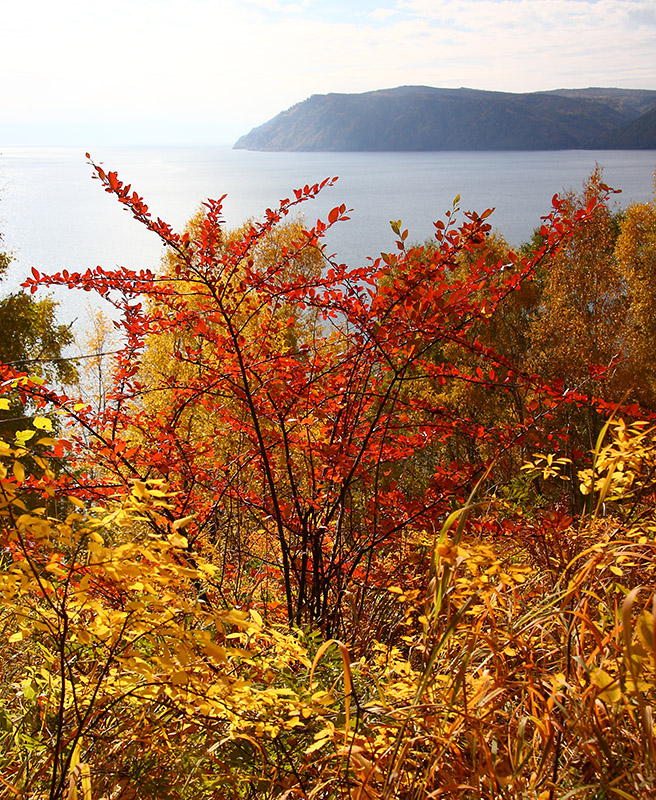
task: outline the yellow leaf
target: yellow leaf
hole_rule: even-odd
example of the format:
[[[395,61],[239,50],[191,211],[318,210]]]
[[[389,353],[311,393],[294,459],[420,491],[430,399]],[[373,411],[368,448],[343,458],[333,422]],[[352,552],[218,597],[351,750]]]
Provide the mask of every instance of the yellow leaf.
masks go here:
[[[196,514],[193,514],[177,520],[172,523],[173,530],[178,530],[187,526],[194,518]]]
[[[10,404],[8,399],[4,398],[0,399],[0,410],[7,410],[10,408]]]
[[[596,668],[591,671],[590,676],[592,684],[601,689],[598,696],[601,700],[612,703],[620,702],[622,696],[618,681],[617,679],[613,678],[606,672],[600,668]]]
[[[25,633],[24,631],[20,631],[18,632],[13,634],[8,637],[8,642],[12,643],[22,641],[25,637]]]
[[[226,650],[222,647],[211,641],[204,645],[203,649],[206,655],[210,656],[214,660],[217,662],[222,663],[226,661]]]
[[[148,491],[146,486],[143,482],[139,480],[134,480],[133,492],[136,494],[142,499],[148,499]]]
[[[183,670],[179,669],[174,671],[171,675],[171,683],[174,685],[182,685],[188,683],[188,678],[187,673]]]
[[[23,482],[25,478],[25,471],[23,465],[19,462],[14,462],[13,467],[13,472],[14,476],[19,483]]]
[[[184,549],[188,547],[188,542],[187,538],[176,533],[168,535],[168,540],[172,546]]]
[[[33,426],[38,429],[50,432],[53,428],[52,423],[50,419],[46,417],[36,417],[33,421]]]
[[[326,738],[316,741],[305,750],[305,754],[310,754],[318,750],[330,741]]]

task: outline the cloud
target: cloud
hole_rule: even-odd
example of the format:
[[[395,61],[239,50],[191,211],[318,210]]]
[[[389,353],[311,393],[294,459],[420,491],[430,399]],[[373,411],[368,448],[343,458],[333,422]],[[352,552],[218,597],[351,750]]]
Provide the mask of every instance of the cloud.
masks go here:
[[[639,26],[644,26],[652,28],[656,27],[656,5],[652,3],[647,5],[628,9],[627,17],[632,22]]]
[[[158,141],[167,141],[167,124],[172,135],[215,139],[220,130],[226,142],[313,93],[356,92],[407,84],[522,91],[595,85],[656,88],[656,61],[653,55],[654,3],[650,0],[404,0],[362,0],[355,8],[350,0],[248,0],[113,0],[112,4],[95,0],[24,0],[3,10],[3,46],[0,50],[0,80],[3,86],[3,117],[6,124],[56,123],[120,130],[129,142],[130,129],[149,130]]]
[[[371,18],[377,21],[383,21],[393,17],[397,16],[399,13],[398,9],[390,8],[377,8],[370,13]]]

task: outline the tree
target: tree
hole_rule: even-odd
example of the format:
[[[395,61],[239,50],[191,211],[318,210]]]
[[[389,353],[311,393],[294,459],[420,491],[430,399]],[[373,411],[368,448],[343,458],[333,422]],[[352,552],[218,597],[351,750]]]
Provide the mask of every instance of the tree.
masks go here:
[[[614,258],[615,241],[619,230],[616,217],[600,200],[609,190],[602,181],[601,169],[597,167],[586,182],[580,196],[570,191],[562,199],[569,213],[591,208],[591,215],[584,225],[579,226],[572,237],[553,259],[545,273],[537,314],[531,326],[531,365],[549,380],[557,380],[570,390],[591,385],[592,392],[610,400],[618,399],[607,382],[592,381],[590,369],[592,365],[605,366],[621,351],[626,307],[625,289]]]
[[[250,570],[282,580],[289,624],[313,621],[328,635],[341,629],[344,598],[356,596],[361,614],[370,577],[414,530],[438,531],[455,498],[464,497],[495,460],[516,445],[535,425],[530,413],[519,423],[505,419],[482,423],[438,391],[416,391],[422,384],[427,388],[469,384],[500,392],[532,391],[547,407],[586,401],[576,394],[565,397],[483,340],[480,333],[541,262],[566,244],[590,210],[557,206],[545,224],[543,246],[529,257],[506,254],[514,269],[481,257],[462,275],[455,274],[460,258],[484,250],[490,212],[468,214],[459,226],[449,211],[446,223],[436,223],[436,247],[406,247],[407,232],[399,230],[398,251],[356,269],[326,259],[325,269],[310,268],[325,230],[348,216],[344,205],[333,209],[326,220],[275,243],[281,222],[300,203],[316,195],[329,181],[302,189],[231,238],[221,225],[221,201],[207,201],[204,213],[181,236],[150,215],[142,199],[112,173],[93,167],[106,188],[174,252],[165,274],[96,268],[82,274],[34,275],[26,285],[59,284],[95,290],[119,309],[125,344],[118,355],[107,408],[103,414],[32,388],[33,393],[58,405],[86,432],[75,439],[79,461],[87,470],[76,491],[103,497],[136,480],[163,479],[176,494],[174,517],[194,516],[188,535],[189,557],[238,531],[241,541],[259,539],[260,556]],[[477,443],[456,458],[437,448],[456,438]],[[399,479],[420,462],[426,475],[420,485]],[[436,359],[436,349],[466,352],[467,359]],[[144,363],[161,346],[158,370]]]
[[[65,349],[74,342],[70,327],[56,322],[57,305],[50,297],[38,301],[23,291],[17,291],[0,298],[0,361],[20,372],[27,372],[52,382],[69,385],[75,381],[77,373],[73,360],[65,357]],[[0,437],[9,438],[24,424],[25,413],[21,404],[14,403],[9,409],[0,409]],[[10,254],[0,251],[0,283],[11,263]]]
[[[18,291],[9,294],[0,299],[0,360],[13,365],[19,369],[31,371],[49,381],[58,381],[65,384],[74,382],[77,373],[72,360],[64,357],[65,348],[73,343],[73,336],[69,326],[57,323],[56,318],[57,305],[50,297],[37,301],[26,292]],[[0,281],[5,275],[11,262],[11,255],[0,251]]]
[[[622,345],[626,362],[620,369],[627,389],[647,410],[656,411],[656,319],[654,313],[656,282],[656,194],[655,199],[648,203],[635,203],[630,205],[622,215],[619,234],[614,251],[621,277],[625,284],[628,301],[623,327],[624,338]]]
[[[540,294],[538,275],[545,268],[540,259],[534,260],[531,274],[524,276],[518,285],[506,284],[506,279],[512,276],[517,268],[517,258],[501,235],[495,231],[486,235],[482,249],[461,253],[454,273],[460,280],[467,281],[484,265],[485,269],[491,270],[502,297],[492,313],[486,313],[473,325],[473,332],[480,343],[495,350],[509,363],[527,366],[530,327],[537,310]],[[529,385],[524,392],[519,386],[508,384],[505,391],[491,390],[488,383],[461,382],[449,388],[449,402],[456,404],[470,416],[475,416],[486,429],[504,421],[508,424],[522,426],[528,414],[526,407],[532,396]],[[468,351],[449,344],[444,353],[445,359],[473,372],[478,365],[479,356],[476,351]],[[517,448],[511,463],[507,465],[510,472],[516,472],[525,456],[525,448]],[[484,309],[490,287],[484,284],[478,291],[478,299]],[[485,450],[485,442],[469,441],[468,446]],[[542,243],[528,251],[531,255],[540,250]],[[545,253],[545,261],[550,264],[553,259]],[[505,455],[506,460],[511,456],[510,452]]]
[[[298,353],[301,347],[308,347],[317,329],[316,313],[280,298],[254,315],[242,296],[246,265],[243,260],[224,268],[222,295],[234,303],[228,321],[213,317],[210,330],[199,331],[186,325],[176,325],[173,329],[149,336],[138,374],[138,380],[148,387],[161,387],[144,395],[142,406],[145,415],[175,429],[175,435],[189,446],[188,463],[183,480],[185,490],[202,495],[210,511],[200,534],[224,567],[221,591],[225,601],[243,605],[251,601],[254,587],[259,584],[261,596],[266,593],[267,571],[261,568],[262,561],[275,564],[280,555],[242,503],[226,494],[218,501],[216,479],[208,479],[204,486],[198,484],[198,475],[216,470],[216,464],[237,464],[241,458],[249,459],[247,438],[243,434],[249,419],[241,399],[233,397],[234,388],[216,388],[215,402],[190,402],[180,409],[175,400],[175,386],[183,386],[196,381],[210,370],[221,370],[224,365],[223,350],[215,346],[217,335],[229,336],[229,324],[238,327],[240,336],[245,343],[265,336],[269,352]],[[260,270],[280,269],[281,280],[317,279],[323,265],[323,253],[317,246],[306,246],[298,253],[294,252],[306,233],[300,219],[291,219],[266,231],[251,248],[248,268]],[[207,320],[207,310],[204,299],[197,295],[197,283],[177,278],[187,267],[180,253],[170,249],[163,258],[161,280],[168,278],[178,297],[185,296],[188,310]],[[234,231],[217,230],[216,258],[230,258],[230,248],[247,235],[251,222]],[[206,214],[202,208],[186,226],[185,233],[195,239],[203,236],[208,223]],[[239,476],[240,491],[257,495],[261,490],[260,479],[244,470]],[[235,416],[217,435],[217,400],[222,414]],[[134,431],[134,443],[147,443],[142,433]],[[156,300],[151,300],[151,308],[154,313],[162,312]],[[256,579],[248,579],[255,563]]]

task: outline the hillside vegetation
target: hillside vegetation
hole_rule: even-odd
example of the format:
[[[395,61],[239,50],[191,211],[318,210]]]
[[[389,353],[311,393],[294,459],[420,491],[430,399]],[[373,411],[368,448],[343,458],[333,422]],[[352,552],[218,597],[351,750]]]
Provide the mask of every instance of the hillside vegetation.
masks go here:
[[[598,169],[578,194],[559,196],[529,245],[514,253],[490,226],[491,211],[461,213],[456,199],[427,244],[413,245],[400,220],[392,221],[397,250],[358,266],[341,264],[322,249],[323,233],[349,216],[343,205],[309,227],[292,213],[333,181],[303,188],[237,231],[225,230],[219,201],[208,200],[181,234],[151,216],[142,198],[113,173],[92,165],[104,188],[168,246],[160,271],[100,268],[46,276],[33,271],[24,288],[62,285],[97,293],[118,310],[117,341],[105,355],[106,329],[101,325],[75,391],[48,384],[34,365],[2,363],[0,409],[9,412],[0,443],[0,797],[39,800],[222,800],[226,798],[548,800],[656,797],[656,740],[652,718],[656,695],[656,375],[655,342],[656,200],[614,213]]]

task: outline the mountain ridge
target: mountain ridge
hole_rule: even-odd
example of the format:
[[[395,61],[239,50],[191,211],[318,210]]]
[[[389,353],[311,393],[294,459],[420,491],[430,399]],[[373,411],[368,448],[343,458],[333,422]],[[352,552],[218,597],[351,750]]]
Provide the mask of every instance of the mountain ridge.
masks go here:
[[[656,108],[656,91],[593,87],[578,90],[562,89],[522,94],[465,88],[453,89],[423,86],[402,86],[357,94],[316,94],[292,106],[238,139],[233,148],[274,151],[396,151],[597,149],[605,136],[609,147],[622,147],[622,130],[627,129],[627,142],[636,136],[631,126]],[[656,128],[652,129],[649,116],[646,126],[639,127],[640,147],[656,147]]]

